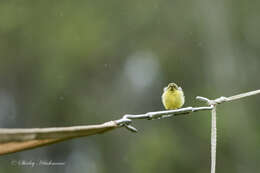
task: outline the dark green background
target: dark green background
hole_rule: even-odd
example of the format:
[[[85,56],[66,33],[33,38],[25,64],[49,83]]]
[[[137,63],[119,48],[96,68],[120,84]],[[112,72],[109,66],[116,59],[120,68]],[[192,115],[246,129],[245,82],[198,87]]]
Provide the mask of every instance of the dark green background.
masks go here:
[[[195,1],[177,0],[136,0],[126,1],[114,0],[78,1],[66,0],[62,1],[54,0],[0,0],[0,127],[17,128],[50,127],[95,124],[119,118],[126,113],[135,114],[163,110],[161,100],[162,88],[170,82],[175,82],[184,89],[186,100],[185,106],[198,106],[204,104],[194,100],[197,95],[213,98],[232,95],[260,88],[259,73],[260,57],[260,1],[225,0],[215,1],[199,0]],[[181,172],[208,173],[210,169],[210,112],[198,112],[191,115],[153,121],[135,120],[134,125],[139,129],[139,133],[134,134],[124,129],[118,129],[105,134],[63,142],[54,145],[0,157],[0,172],[21,173],[45,172],[56,173],[86,172],[93,173],[136,172],[134,173]],[[260,124],[259,110],[260,95],[220,105],[217,111],[218,129],[217,172],[227,173],[234,172],[260,172]],[[38,166],[33,168],[24,166],[15,166],[11,164],[13,160],[66,162],[66,166]]]

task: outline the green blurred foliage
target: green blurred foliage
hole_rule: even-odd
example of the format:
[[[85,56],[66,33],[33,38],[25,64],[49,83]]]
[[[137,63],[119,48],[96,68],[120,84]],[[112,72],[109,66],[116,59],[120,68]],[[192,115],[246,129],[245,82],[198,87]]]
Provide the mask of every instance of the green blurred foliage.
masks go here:
[[[100,0],[96,1],[48,0],[43,1],[23,0],[0,0],[0,126],[11,128],[49,127],[94,124],[116,119],[127,113],[136,114],[163,109],[161,101],[162,88],[170,82],[175,82],[184,88],[186,99],[185,107],[202,105],[194,99],[198,95],[214,98],[221,96],[227,96],[259,88],[260,82],[258,78],[260,62],[259,1],[253,1],[179,1],[160,0],[144,1],[122,1],[114,0],[108,1]],[[93,173],[126,172],[190,172],[203,173],[209,172],[210,164],[210,114],[206,112],[200,112],[187,116],[181,116],[163,120],[135,122],[135,126],[140,129],[140,133],[133,134],[121,128],[106,134],[68,141],[50,146],[8,155],[0,157],[0,172],[89,172]],[[218,136],[217,171],[225,173],[234,172],[259,172],[260,148],[259,104],[260,96],[254,96],[243,100],[225,104],[218,107]],[[58,162],[66,162],[65,166],[38,166],[34,167],[11,165],[14,160],[36,161],[43,160]]]

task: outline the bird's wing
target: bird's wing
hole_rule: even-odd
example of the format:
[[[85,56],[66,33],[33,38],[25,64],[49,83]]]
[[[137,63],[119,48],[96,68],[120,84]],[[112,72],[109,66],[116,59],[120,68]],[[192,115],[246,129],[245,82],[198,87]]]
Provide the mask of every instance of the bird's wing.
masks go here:
[[[165,101],[164,99],[164,94],[166,93],[163,93],[161,97],[161,99],[164,106],[165,104],[164,100]]]

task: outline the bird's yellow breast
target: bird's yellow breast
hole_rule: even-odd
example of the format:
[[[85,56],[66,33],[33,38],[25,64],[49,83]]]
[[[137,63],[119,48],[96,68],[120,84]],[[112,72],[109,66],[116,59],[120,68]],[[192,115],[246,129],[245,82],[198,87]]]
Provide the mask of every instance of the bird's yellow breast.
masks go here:
[[[165,109],[169,110],[170,109],[177,109],[182,107],[184,103],[184,95],[182,90],[176,90],[170,91],[172,90],[167,90],[163,93],[162,97],[162,101],[165,108]]]

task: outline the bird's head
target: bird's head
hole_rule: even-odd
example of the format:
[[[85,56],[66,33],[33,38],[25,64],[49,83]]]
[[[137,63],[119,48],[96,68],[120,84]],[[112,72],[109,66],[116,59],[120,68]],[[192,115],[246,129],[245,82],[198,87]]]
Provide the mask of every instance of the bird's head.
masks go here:
[[[178,88],[177,84],[173,83],[169,83],[167,89],[172,90],[170,91],[178,90]]]

